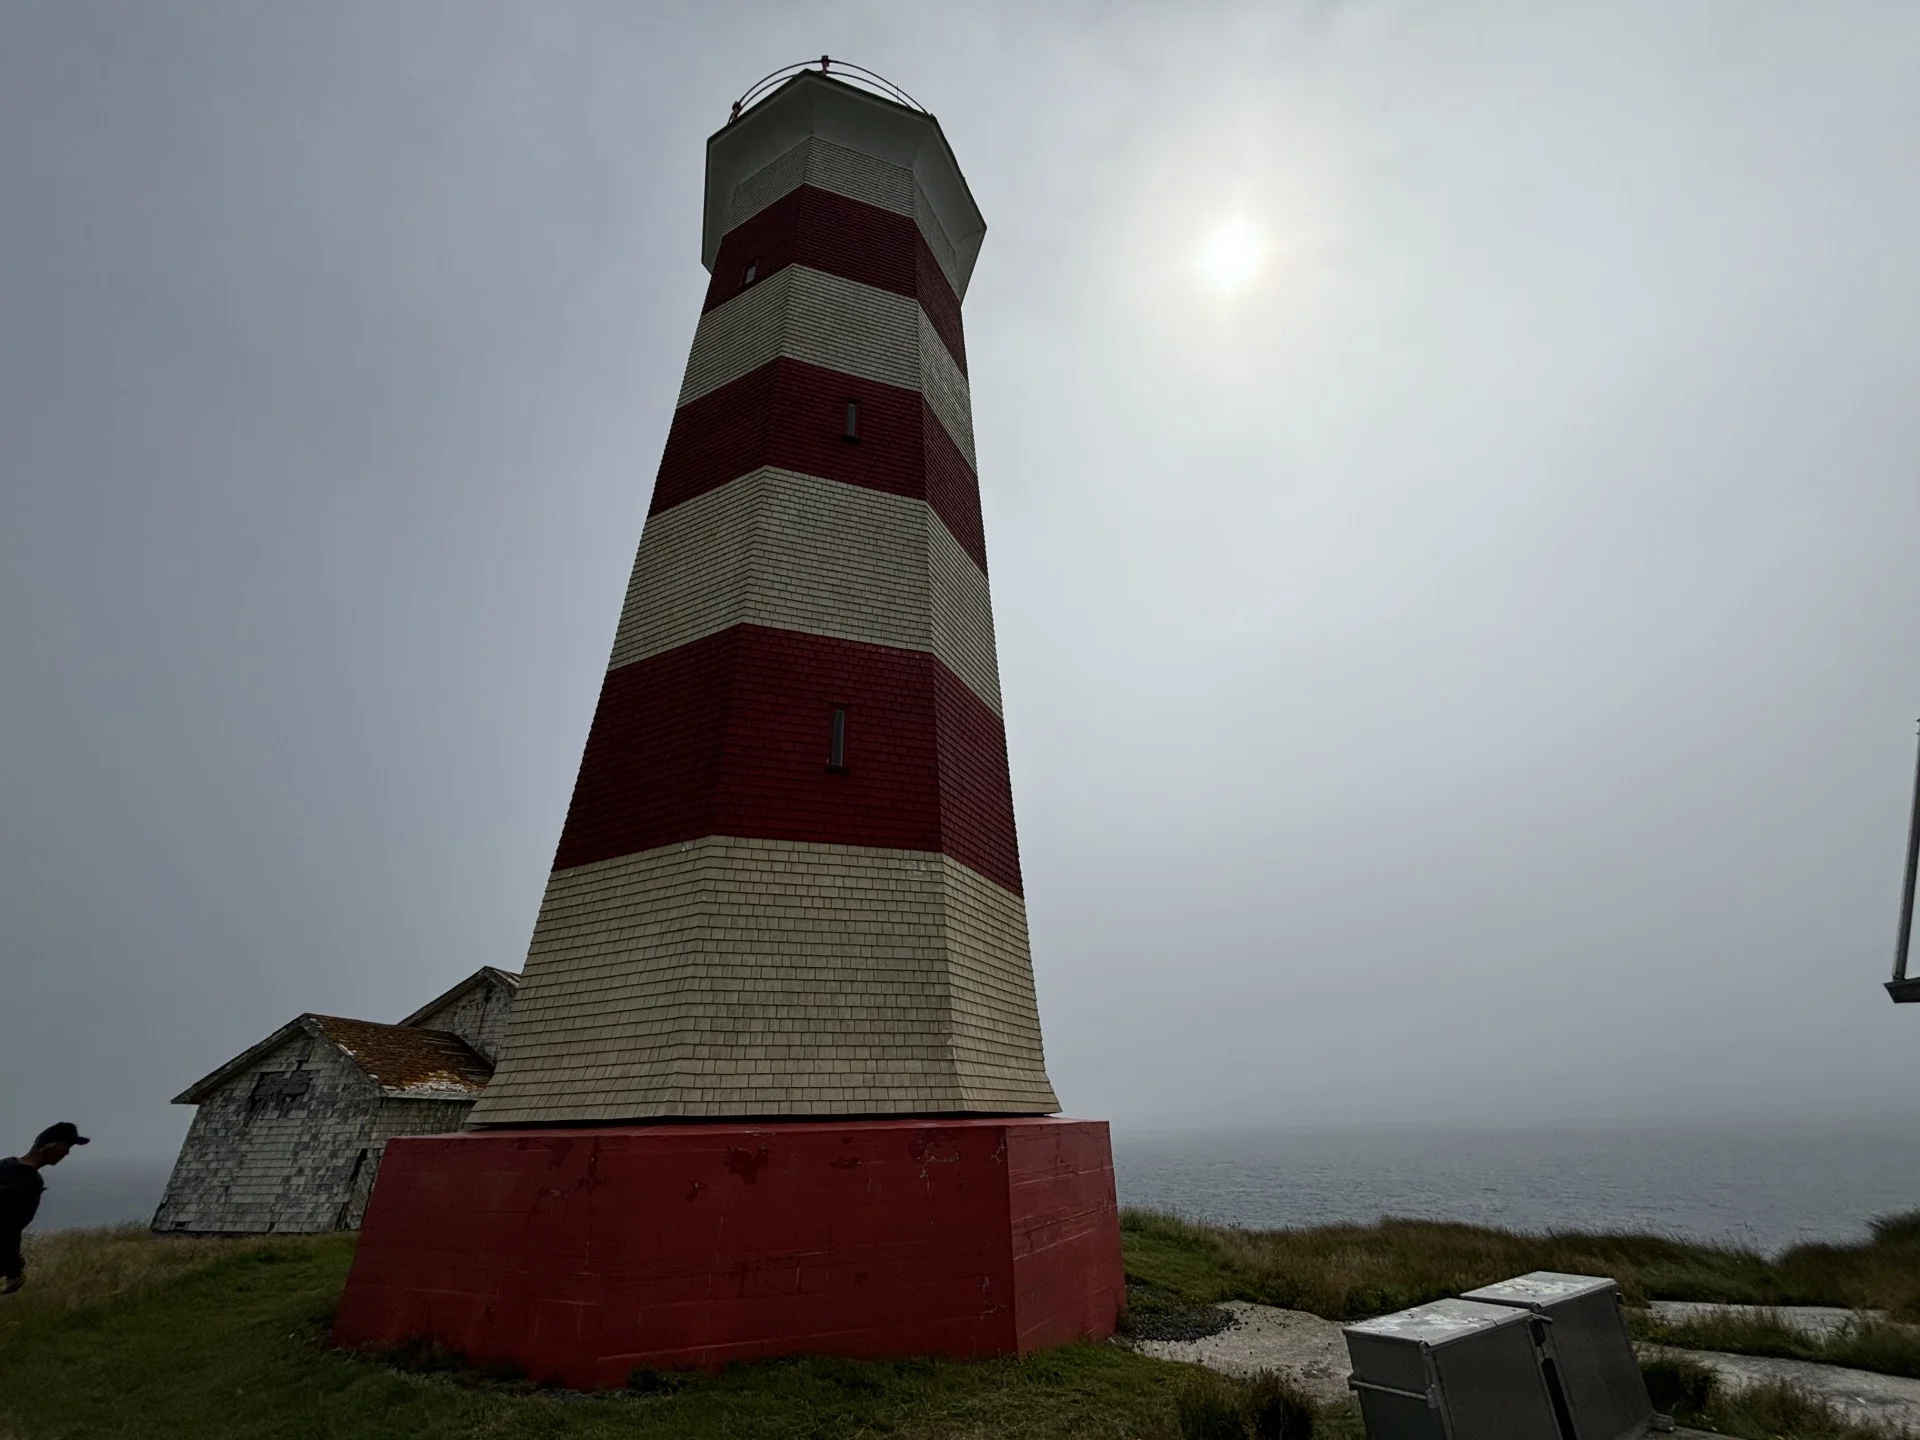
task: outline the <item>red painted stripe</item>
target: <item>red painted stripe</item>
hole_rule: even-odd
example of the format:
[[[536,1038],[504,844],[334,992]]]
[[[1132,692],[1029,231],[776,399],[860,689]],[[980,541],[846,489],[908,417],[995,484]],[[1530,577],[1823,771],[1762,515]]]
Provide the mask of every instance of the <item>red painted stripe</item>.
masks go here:
[[[782,357],[681,407],[674,416],[649,510],[654,515],[766,465],[925,500],[983,570],[987,564],[976,477],[919,392],[860,379]],[[860,404],[859,442],[844,439],[845,404],[850,398]]]
[[[942,664],[929,655],[938,742],[941,851],[1017,894],[1023,894],[1003,723],[968,686]]]
[[[930,654],[755,626],[737,626],[607,674],[554,864],[563,869],[711,835],[942,852],[1017,893],[1022,893],[1003,725],[981,701]],[[847,773],[828,771],[828,745],[834,708],[848,709]]]
[[[703,313],[737,296],[746,286],[747,266],[753,265],[756,284],[788,265],[798,264],[917,299],[964,374],[966,365],[960,303],[914,219],[825,190],[803,185],[744,221],[724,236],[714,264]]]
[[[967,371],[960,300],[916,224],[916,293],[922,308],[964,375]]]
[[[922,425],[926,500],[964,550],[979,564],[983,572],[988,568],[978,482],[973,470],[932,410],[922,402]]]

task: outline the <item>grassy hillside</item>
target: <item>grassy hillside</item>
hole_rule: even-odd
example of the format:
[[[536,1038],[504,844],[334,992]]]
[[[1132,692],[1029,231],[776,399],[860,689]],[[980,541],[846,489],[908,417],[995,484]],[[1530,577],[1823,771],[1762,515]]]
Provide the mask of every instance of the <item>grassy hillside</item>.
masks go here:
[[[1156,1440],[1231,1433],[1260,1403],[1260,1392],[1112,1346],[1077,1346],[1020,1361],[859,1363],[821,1359],[739,1366],[717,1375],[659,1377],[646,1391],[587,1397],[477,1376],[427,1354],[400,1366],[329,1350],[325,1333],[352,1255],[351,1236],[230,1241],[160,1240],[131,1229],[57,1234],[31,1241],[29,1288],[0,1302],[0,1440],[356,1440],[360,1437],[444,1437],[449,1440],[596,1440],[600,1437],[900,1437],[904,1440],[1016,1440],[1040,1436]],[[1870,1305],[1911,1316],[1920,1287],[1920,1223],[1892,1220],[1865,1246],[1809,1248],[1774,1259],[1643,1236],[1536,1236],[1414,1221],[1278,1232],[1231,1231],[1130,1212],[1123,1227],[1132,1292],[1142,1315],[1179,1320],[1220,1299],[1243,1298],[1345,1318],[1403,1307],[1539,1267],[1614,1275],[1636,1297]],[[1693,1421],[1737,1435],[1861,1436],[1785,1390],[1739,1401],[1711,1394],[1697,1374],[1667,1378]],[[1314,1417],[1321,1440],[1359,1437],[1358,1414],[1350,1402]]]
[[[1199,1225],[1147,1212],[1127,1212],[1122,1218],[1129,1273],[1198,1301],[1244,1299],[1343,1320],[1390,1312],[1538,1269],[1614,1277],[1631,1303],[1655,1299],[1705,1300],[1752,1306],[1831,1305],[1886,1311],[1896,1319],[1920,1319],[1920,1214],[1877,1221],[1872,1238],[1856,1246],[1804,1245],[1770,1260],[1752,1251],[1703,1245],[1654,1236],[1569,1233],[1530,1235],[1459,1224],[1407,1220],[1277,1231],[1250,1231]]]
[[[411,1374],[325,1349],[325,1331],[351,1257],[351,1237],[225,1243],[158,1241],[134,1231],[61,1234],[33,1246],[29,1289],[0,1302],[0,1435],[9,1440],[230,1440],[350,1440],[393,1437],[596,1440],[600,1437],[960,1437],[1170,1437],[1178,1434],[1177,1401],[1190,1371],[1107,1346],[1078,1346],[1021,1361],[861,1363],[819,1360],[746,1366],[637,1394],[590,1398],[440,1374]]]

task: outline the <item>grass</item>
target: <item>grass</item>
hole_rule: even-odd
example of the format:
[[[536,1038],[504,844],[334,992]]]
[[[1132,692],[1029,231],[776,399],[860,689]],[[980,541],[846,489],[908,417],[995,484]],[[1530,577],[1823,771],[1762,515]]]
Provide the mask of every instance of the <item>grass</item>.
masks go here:
[[[0,1302],[0,1440],[169,1440],[347,1440],[433,1436],[457,1440],[594,1440],[600,1437],[767,1437],[898,1437],[902,1440],[1111,1440],[1298,1439],[1363,1440],[1358,1408],[1350,1401],[1313,1412],[1271,1378],[1244,1384],[1108,1346],[1080,1345],[1019,1360],[860,1362],[818,1358],[731,1367],[720,1374],[652,1376],[620,1395],[583,1396],[475,1374],[444,1353],[373,1357],[330,1351],[325,1337],[352,1252],[351,1236],[230,1241],[157,1239],[131,1228],[35,1237],[29,1245],[29,1288]],[[1215,1303],[1236,1297],[1345,1319],[1397,1309],[1536,1268],[1615,1275],[1631,1297],[1720,1300],[1742,1305],[1837,1304],[1911,1315],[1920,1292],[1920,1218],[1892,1218],[1859,1246],[1807,1246],[1775,1258],[1644,1235],[1532,1235],[1415,1221],[1268,1232],[1222,1229],[1131,1211],[1122,1219],[1135,1326],[1140,1332],[1212,1329]],[[1693,1425],[1751,1439],[1884,1440],[1787,1386],[1725,1391],[1679,1356],[1652,1364],[1649,1381],[1678,1395],[1663,1402]],[[1761,1310],[1647,1332],[1665,1345],[1740,1350],[1920,1375],[1919,1331],[1866,1320],[1823,1342],[1797,1334]]]
[[[283,1243],[261,1239],[173,1239],[158,1245],[144,1226],[131,1225],[97,1230],[63,1231],[27,1236],[28,1286],[0,1304],[0,1347],[13,1329],[31,1320],[154,1290],[217,1259],[230,1258]]]
[[[0,1440],[348,1440],[431,1436],[440,1440],[598,1440],[602,1437],[752,1437],[756,1440],[894,1436],[906,1440],[1110,1440],[1183,1440],[1196,1384],[1237,1407],[1244,1437],[1299,1436],[1299,1415],[1286,1430],[1270,1429],[1283,1405],[1268,1392],[1110,1346],[1078,1345],[1017,1360],[860,1362],[821,1358],[736,1366],[718,1374],[641,1377],[642,1389],[589,1397],[478,1375],[429,1352],[409,1356],[413,1370],[327,1349],[325,1333],[353,1251],[351,1236],[216,1242],[165,1240],[130,1230],[68,1233],[35,1240],[29,1255],[29,1288],[0,1302]]]
[[[1309,1440],[1316,1432],[1316,1408],[1302,1393],[1280,1378],[1267,1372],[1244,1384],[1202,1370],[1185,1381],[1176,1397],[1176,1415],[1182,1440],[1287,1440]]]
[[[1776,1310],[1760,1308],[1740,1310],[1667,1323],[1643,1312],[1630,1313],[1630,1325],[1636,1339],[1682,1350],[1704,1350],[1801,1360],[1920,1379],[1920,1329],[1860,1314],[1829,1335],[1812,1336],[1792,1325]]]
[[[1311,1312],[1336,1321],[1362,1318],[1438,1299],[1535,1269],[1612,1276],[1631,1304],[1653,1299],[1691,1299],[1761,1307],[1808,1304],[1882,1310],[1897,1318],[1920,1317],[1920,1213],[1876,1222],[1872,1238],[1856,1246],[1804,1245],[1771,1259],[1745,1249],[1704,1245],[1653,1235],[1560,1232],[1537,1235],[1440,1222],[1387,1219],[1372,1224],[1261,1231],[1203,1225],[1149,1212],[1127,1211],[1121,1217],[1130,1275],[1202,1305],[1237,1298]]]
[[[1890,1432],[1846,1419],[1821,1402],[1783,1381],[1757,1385],[1735,1391],[1721,1385],[1707,1368],[1683,1356],[1669,1356],[1642,1364],[1655,1407],[1672,1416],[1680,1424],[1750,1440],[1887,1440]]]
[[[1830,1298],[1823,1300],[1778,1300],[1773,1303],[1838,1304],[1852,1308],[1880,1310],[1895,1320],[1920,1321],[1920,1211],[1879,1218],[1871,1223],[1871,1239],[1858,1245],[1804,1245],[1788,1251],[1776,1261],[1786,1288],[1797,1294],[1818,1291]]]

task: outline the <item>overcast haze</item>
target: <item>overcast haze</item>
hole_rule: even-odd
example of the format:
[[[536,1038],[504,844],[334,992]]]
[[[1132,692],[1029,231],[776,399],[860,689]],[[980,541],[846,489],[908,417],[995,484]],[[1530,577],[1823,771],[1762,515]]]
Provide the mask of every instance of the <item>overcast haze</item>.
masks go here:
[[[1920,1016],[1885,1001],[1920,698],[1920,11],[1909,4],[1330,4],[1241,6],[0,3],[0,1152],[69,1117],[118,1155],[168,1155],[191,1115],[171,1095],[302,1010],[393,1020],[482,963],[519,967],[563,816],[706,281],[698,262],[703,141],[756,76],[822,50],[874,66],[938,114],[990,225],[965,315],[1014,786],[1049,1067],[1067,1109],[1129,1125],[1539,1122],[1860,1114],[1920,1104]],[[1223,294],[1195,258],[1235,218],[1267,248],[1250,282]]]

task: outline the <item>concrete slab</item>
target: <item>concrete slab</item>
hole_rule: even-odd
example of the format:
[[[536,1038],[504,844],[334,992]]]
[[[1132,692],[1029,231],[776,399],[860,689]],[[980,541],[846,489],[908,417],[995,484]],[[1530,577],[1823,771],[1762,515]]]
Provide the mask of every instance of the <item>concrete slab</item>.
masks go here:
[[[1123,1265],[1106,1124],[1040,1116],[991,1119],[795,1121],[492,1130],[394,1139],[388,1144],[332,1331],[335,1344],[354,1347],[429,1338],[483,1366],[504,1362],[570,1389],[619,1389],[634,1369],[717,1369],[730,1361],[806,1353],[855,1357],[1020,1354],[1076,1340],[1108,1338],[1123,1304]]]

